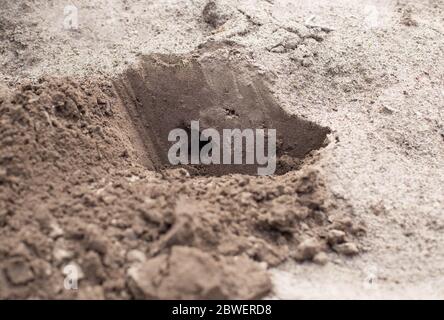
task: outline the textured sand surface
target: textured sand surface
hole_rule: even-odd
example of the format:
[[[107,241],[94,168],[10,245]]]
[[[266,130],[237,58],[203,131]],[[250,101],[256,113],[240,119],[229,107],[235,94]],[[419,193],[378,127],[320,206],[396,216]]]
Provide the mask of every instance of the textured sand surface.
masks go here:
[[[80,258],[88,289],[80,292],[85,297],[127,298],[135,294],[125,284],[128,267],[158,251],[171,256],[168,249],[172,244],[161,237],[179,220],[175,207],[181,197],[169,197],[170,190],[187,195],[204,207],[196,216],[206,218],[215,198],[228,198],[237,211],[245,200],[245,208],[235,213],[229,203],[219,202],[217,210],[225,213],[197,223],[196,237],[190,240],[180,232],[176,244],[192,246],[222,256],[246,253],[257,273],[246,292],[227,292],[223,283],[214,282],[220,296],[252,297],[251,290],[279,298],[444,298],[444,4],[441,0],[293,1],[276,0],[260,1],[138,1],[134,0],[92,1],[77,0],[79,27],[76,31],[63,28],[65,1],[0,1],[0,85],[2,128],[0,179],[0,255],[3,259],[0,293],[5,297],[64,296],[60,261],[70,260],[70,251]],[[224,57],[236,56],[262,78],[279,106],[290,114],[330,129],[329,144],[306,159],[302,170],[275,177],[263,196],[271,202],[254,207],[251,195],[260,194],[263,188],[258,178],[246,184],[243,176],[190,179],[175,171],[166,176],[146,170],[139,162],[142,143],[135,137],[133,125],[112,88],[112,83],[142,56],[155,53],[186,55],[208,41],[240,46],[239,54],[226,48],[219,52]],[[359,250],[359,255],[346,256],[356,248],[335,249],[330,231],[343,228],[348,242]],[[285,227],[297,221],[291,209],[311,210],[306,222],[298,223],[289,240]],[[299,187],[307,186],[311,204],[293,198]],[[235,235],[246,238],[240,247],[221,248],[218,241],[240,244],[228,238]],[[46,271],[56,273],[54,283],[40,290]],[[258,223],[277,229],[278,236],[261,233]],[[279,266],[269,269],[272,285],[263,277],[264,267],[260,262]],[[300,261],[302,251],[315,259],[314,249],[318,263]],[[10,92],[23,84],[39,82],[42,87],[20,87],[18,95]],[[106,190],[109,182],[111,198],[89,191]],[[141,213],[156,207],[162,218]],[[42,149],[51,151],[33,159],[30,154]],[[29,171],[17,169],[17,160],[23,160]],[[65,230],[62,236],[53,225],[53,219]],[[228,221],[228,234],[216,228]],[[225,270],[231,282],[237,280],[232,270]],[[152,204],[144,200],[146,193],[157,200]],[[321,243],[304,242],[306,237],[319,239]],[[250,219],[248,208],[254,208],[255,219]],[[41,136],[35,123],[45,129]],[[52,80],[68,76],[75,80]],[[55,162],[60,164],[57,170],[50,169]],[[31,190],[22,187],[31,180]],[[227,239],[217,239],[218,233],[226,235]],[[35,100],[40,91],[47,96]],[[54,133],[48,127],[64,129]],[[153,190],[160,185],[160,196]],[[85,174],[71,172],[74,167]],[[103,233],[106,239],[95,239]],[[183,190],[178,186],[185,179]]]

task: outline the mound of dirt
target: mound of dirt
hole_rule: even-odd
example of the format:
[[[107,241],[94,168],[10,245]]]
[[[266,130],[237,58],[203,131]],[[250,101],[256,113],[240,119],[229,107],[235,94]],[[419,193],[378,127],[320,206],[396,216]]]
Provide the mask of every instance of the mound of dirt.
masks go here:
[[[336,211],[321,173],[313,165],[316,161],[316,151],[311,152],[298,171],[290,171],[281,176],[260,177],[237,174],[218,176],[191,176],[185,168],[152,171],[147,165],[146,139],[157,139],[155,131],[141,131],[131,112],[133,105],[124,106],[112,82],[106,79],[57,79],[48,78],[12,89],[2,88],[0,103],[0,298],[214,298],[260,298],[271,290],[267,272],[259,263],[273,267],[291,256],[299,260],[325,261],[320,253],[353,247],[354,238],[364,230]],[[313,132],[313,143],[301,147],[301,155],[319,147],[327,130],[285,115],[271,102],[279,119],[292,120],[297,132]],[[79,270],[80,281],[78,290],[65,290],[63,268],[74,264]],[[200,68],[193,64],[196,80],[189,88],[204,84]],[[157,88],[149,78],[141,78],[137,88]],[[160,112],[155,105],[144,103],[143,112]],[[255,88],[261,88],[260,97],[268,97],[265,85],[255,82]],[[190,272],[191,268],[208,275],[204,285],[200,273]],[[224,49],[229,58],[238,53],[230,49]],[[141,63],[150,68],[155,67],[145,58]],[[260,101],[257,95],[251,94],[251,103]],[[160,87],[166,84],[154,77]],[[170,94],[175,88],[166,88]],[[134,75],[133,68],[127,74]],[[170,75],[172,69],[165,67]],[[136,88],[134,81],[130,88]]]

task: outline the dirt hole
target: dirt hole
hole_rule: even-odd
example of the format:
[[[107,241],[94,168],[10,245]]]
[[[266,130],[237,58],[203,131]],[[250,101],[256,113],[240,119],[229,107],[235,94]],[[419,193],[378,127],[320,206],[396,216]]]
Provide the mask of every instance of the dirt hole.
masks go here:
[[[276,151],[277,155],[276,174],[282,174],[298,168],[303,158],[312,151],[323,146],[329,129],[286,113],[276,102],[258,75],[249,68],[242,68],[235,65],[232,61],[216,62],[209,59],[199,59],[192,56],[157,55],[143,56],[138,65],[126,71],[120,79],[116,80],[115,84],[123,103],[126,107],[142,142],[144,150],[139,151],[143,154],[147,166],[156,171],[171,167],[167,154],[174,142],[167,141],[170,131],[181,127],[191,134],[190,121],[199,121],[199,129],[213,128],[222,133],[222,129],[276,129]],[[191,165],[185,166],[192,175],[213,175],[217,176],[234,173],[248,174],[253,175],[257,174],[258,164],[247,164],[243,161],[238,165],[231,164]],[[212,141],[200,143],[200,148]]]

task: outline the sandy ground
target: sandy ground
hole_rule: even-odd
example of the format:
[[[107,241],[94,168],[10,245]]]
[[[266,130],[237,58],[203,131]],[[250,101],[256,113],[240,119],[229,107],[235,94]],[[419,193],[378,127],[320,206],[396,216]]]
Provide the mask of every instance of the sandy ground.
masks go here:
[[[389,1],[385,0],[354,1],[348,0],[326,1],[216,1],[217,9],[209,13],[204,10],[207,1],[99,1],[73,1],[78,9],[78,30],[68,30],[62,26],[66,18],[62,11],[69,1],[14,1],[0,0],[0,78],[5,86],[11,86],[44,76],[72,76],[79,79],[101,75],[112,77],[122,72],[142,54],[160,53],[185,54],[208,40],[229,40],[243,47],[251,62],[263,74],[276,100],[288,112],[331,129],[330,144],[319,152],[319,157],[312,166],[321,171],[325,184],[335,201],[338,210],[365,224],[366,236],[359,239],[360,254],[352,258],[329,252],[329,262],[325,265],[288,261],[271,270],[273,285],[272,298],[444,298],[444,169],[444,3],[438,0]]]

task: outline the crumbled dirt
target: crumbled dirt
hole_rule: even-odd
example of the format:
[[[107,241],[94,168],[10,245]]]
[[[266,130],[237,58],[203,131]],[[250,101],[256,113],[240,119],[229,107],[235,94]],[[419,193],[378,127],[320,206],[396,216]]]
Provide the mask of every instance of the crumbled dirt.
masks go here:
[[[443,2],[411,0],[248,0],[143,1],[133,0],[98,1],[75,0],[79,16],[78,29],[64,29],[66,0],[0,1],[0,298],[136,298],[138,294],[174,297],[187,292],[200,299],[204,292],[189,286],[180,292],[142,281],[159,257],[178,257],[175,249],[192,251],[186,265],[195,264],[202,255],[222,268],[216,272],[207,264],[198,264],[210,273],[217,289],[228,297],[262,297],[269,288],[263,276],[272,276],[271,298],[444,298],[444,220],[443,216],[444,152],[443,34]],[[143,99],[143,90],[137,90],[135,71],[153,70],[152,57],[174,57],[173,65],[184,57],[194,62],[184,72],[208,72],[207,55],[224,77],[234,69],[234,79],[258,81],[254,88],[263,87],[272,105],[291,114],[291,123],[314,123],[314,131],[320,134],[307,154],[287,158],[290,166],[277,177],[255,177],[238,170],[222,176],[188,168],[166,169],[151,162],[161,150],[146,145],[157,136],[140,127],[129,94]],[[246,291],[229,291],[220,274],[229,275],[235,259],[246,259],[255,271],[255,278],[243,277]],[[78,291],[65,290],[63,269],[67,264],[78,266],[81,278]],[[128,271],[145,265],[151,266],[138,285],[143,291],[134,290]],[[178,97],[162,78],[175,69],[170,65],[155,79],[171,96]],[[173,105],[166,104],[164,118],[174,118]],[[209,45],[222,43],[225,49],[209,50]],[[155,88],[142,80],[141,89]],[[232,109],[227,109],[225,116],[235,117]],[[163,278],[176,281],[174,273]],[[326,128],[332,132],[322,141]]]
[[[266,267],[275,266],[286,260],[305,238],[316,238],[319,244],[316,253],[331,250],[327,237],[329,229],[335,227],[334,205],[330,201],[321,173],[309,164],[316,161],[316,151],[312,151],[299,171],[291,171],[281,176],[262,177],[246,175],[201,176],[193,177],[183,168],[155,171],[145,166],[140,141],[147,137],[139,132],[110,81],[43,78],[35,83],[24,84],[16,90],[5,90],[0,108],[1,122],[1,201],[0,268],[3,274],[0,295],[5,298],[101,297],[108,298],[259,298],[271,290],[266,268],[260,268],[257,263],[265,263]],[[71,292],[63,289],[63,267],[69,263],[77,265],[83,275],[79,291]],[[159,286],[146,282],[150,274],[163,267],[165,259],[175,263]],[[201,273],[189,273],[189,267],[208,271],[211,287],[199,289]],[[351,242],[361,232],[351,222],[344,229]],[[294,130],[301,130],[299,126],[317,127],[296,119]],[[305,254],[297,260],[312,260],[315,254]],[[240,287],[232,286],[239,278],[243,281]],[[239,262],[243,265],[241,273],[236,267]],[[178,283],[181,273],[185,277]]]

